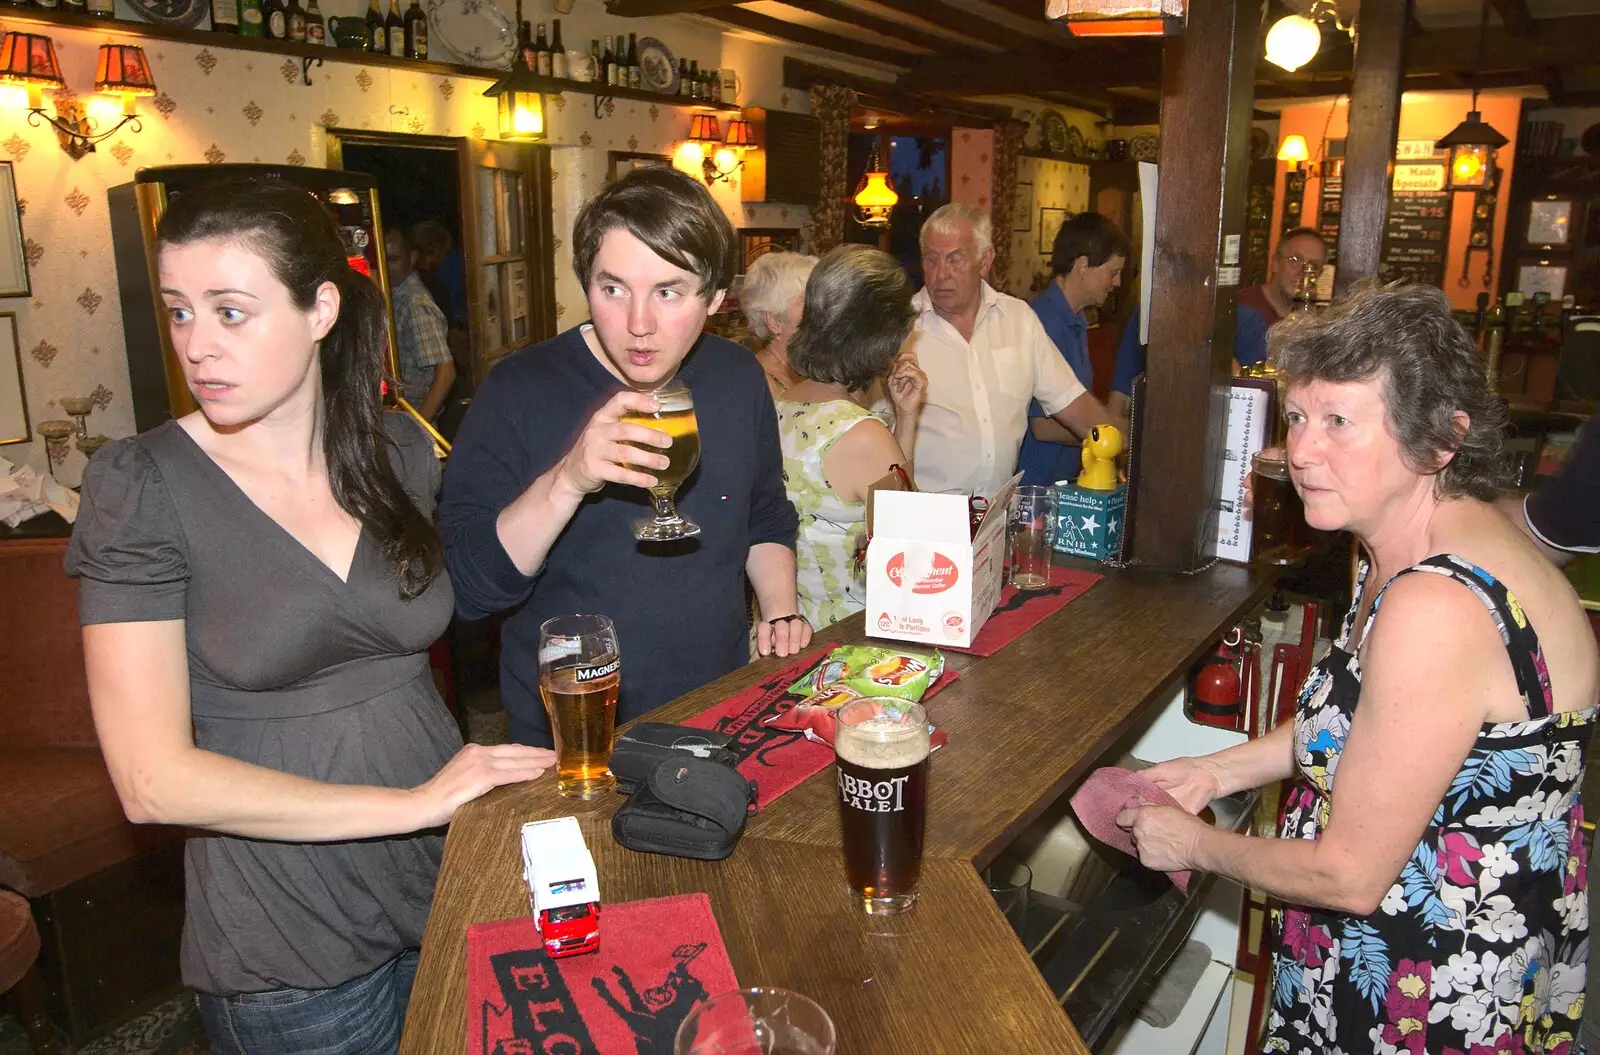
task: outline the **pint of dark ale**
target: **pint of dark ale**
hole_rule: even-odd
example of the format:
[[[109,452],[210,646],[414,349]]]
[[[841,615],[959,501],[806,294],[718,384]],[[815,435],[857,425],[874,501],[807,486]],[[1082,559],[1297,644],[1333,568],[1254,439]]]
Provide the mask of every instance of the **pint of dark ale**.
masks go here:
[[[539,688],[549,719],[557,757],[558,790],[565,797],[588,799],[613,786],[615,780],[608,768],[614,742],[616,710],[620,691],[620,658],[614,628],[606,616],[575,615],[552,618],[541,625],[539,664]]]
[[[1275,564],[1292,564],[1305,554],[1310,542],[1302,501],[1291,480],[1285,451],[1281,448],[1271,448],[1255,453],[1252,459],[1252,514],[1254,537],[1253,548],[1258,561]]]
[[[928,772],[929,732],[924,708],[899,699],[865,699],[846,704],[838,713],[835,740],[841,823],[847,879],[868,914],[892,914],[909,910],[916,898],[924,840]]]

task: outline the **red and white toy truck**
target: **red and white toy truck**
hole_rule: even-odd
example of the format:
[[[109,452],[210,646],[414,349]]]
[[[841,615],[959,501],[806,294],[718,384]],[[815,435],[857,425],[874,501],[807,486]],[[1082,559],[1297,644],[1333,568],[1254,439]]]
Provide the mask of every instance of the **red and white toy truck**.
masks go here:
[[[576,817],[525,823],[521,829],[521,846],[533,920],[548,955],[557,958],[595,951],[599,945],[600,899],[595,865],[585,843]]]

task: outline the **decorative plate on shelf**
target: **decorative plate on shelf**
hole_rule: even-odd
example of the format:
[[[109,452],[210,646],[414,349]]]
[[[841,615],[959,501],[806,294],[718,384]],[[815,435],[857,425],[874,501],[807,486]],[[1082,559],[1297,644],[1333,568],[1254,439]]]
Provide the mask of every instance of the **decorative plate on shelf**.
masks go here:
[[[429,32],[457,62],[465,65],[498,69],[509,69],[517,52],[517,32],[511,21],[492,0],[429,0],[427,7]]]
[[[672,95],[676,95],[679,85],[679,75],[676,61],[670,50],[659,40],[653,37],[646,37],[639,40],[638,45],[643,88],[647,90]]]
[[[1069,126],[1067,130],[1065,156],[1070,160],[1080,162],[1089,161],[1089,151],[1084,136],[1076,126]]]
[[[204,28],[210,13],[209,0],[127,0],[128,5],[137,17],[151,23],[180,28]]]
[[[1053,110],[1045,110],[1041,117],[1041,145],[1049,154],[1060,157],[1066,154],[1068,149],[1068,125],[1060,114]]]
[[[1128,146],[1128,158],[1134,161],[1157,162],[1159,155],[1159,138],[1156,134],[1148,133],[1143,133],[1130,138]]]
[[[1264,128],[1255,127],[1251,129],[1250,148],[1251,157],[1255,160],[1264,160],[1270,157],[1272,145],[1271,138]]]

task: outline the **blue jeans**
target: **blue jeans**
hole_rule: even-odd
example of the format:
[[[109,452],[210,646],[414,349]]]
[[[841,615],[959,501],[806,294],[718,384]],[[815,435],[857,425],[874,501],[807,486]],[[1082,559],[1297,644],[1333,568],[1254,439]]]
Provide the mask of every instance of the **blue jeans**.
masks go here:
[[[397,1050],[418,961],[418,952],[411,949],[369,973],[329,989],[282,989],[226,996],[197,993],[198,1008],[214,1055],[393,1055]]]

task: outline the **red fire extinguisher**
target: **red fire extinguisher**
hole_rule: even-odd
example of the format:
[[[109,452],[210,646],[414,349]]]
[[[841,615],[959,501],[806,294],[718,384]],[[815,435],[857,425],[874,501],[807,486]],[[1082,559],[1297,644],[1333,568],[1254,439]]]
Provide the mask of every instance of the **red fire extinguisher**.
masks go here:
[[[1233,649],[1239,646],[1243,636],[1240,628],[1235,627],[1213,652],[1192,669],[1185,705],[1186,715],[1194,722],[1227,729],[1239,729],[1241,717],[1241,678]]]

